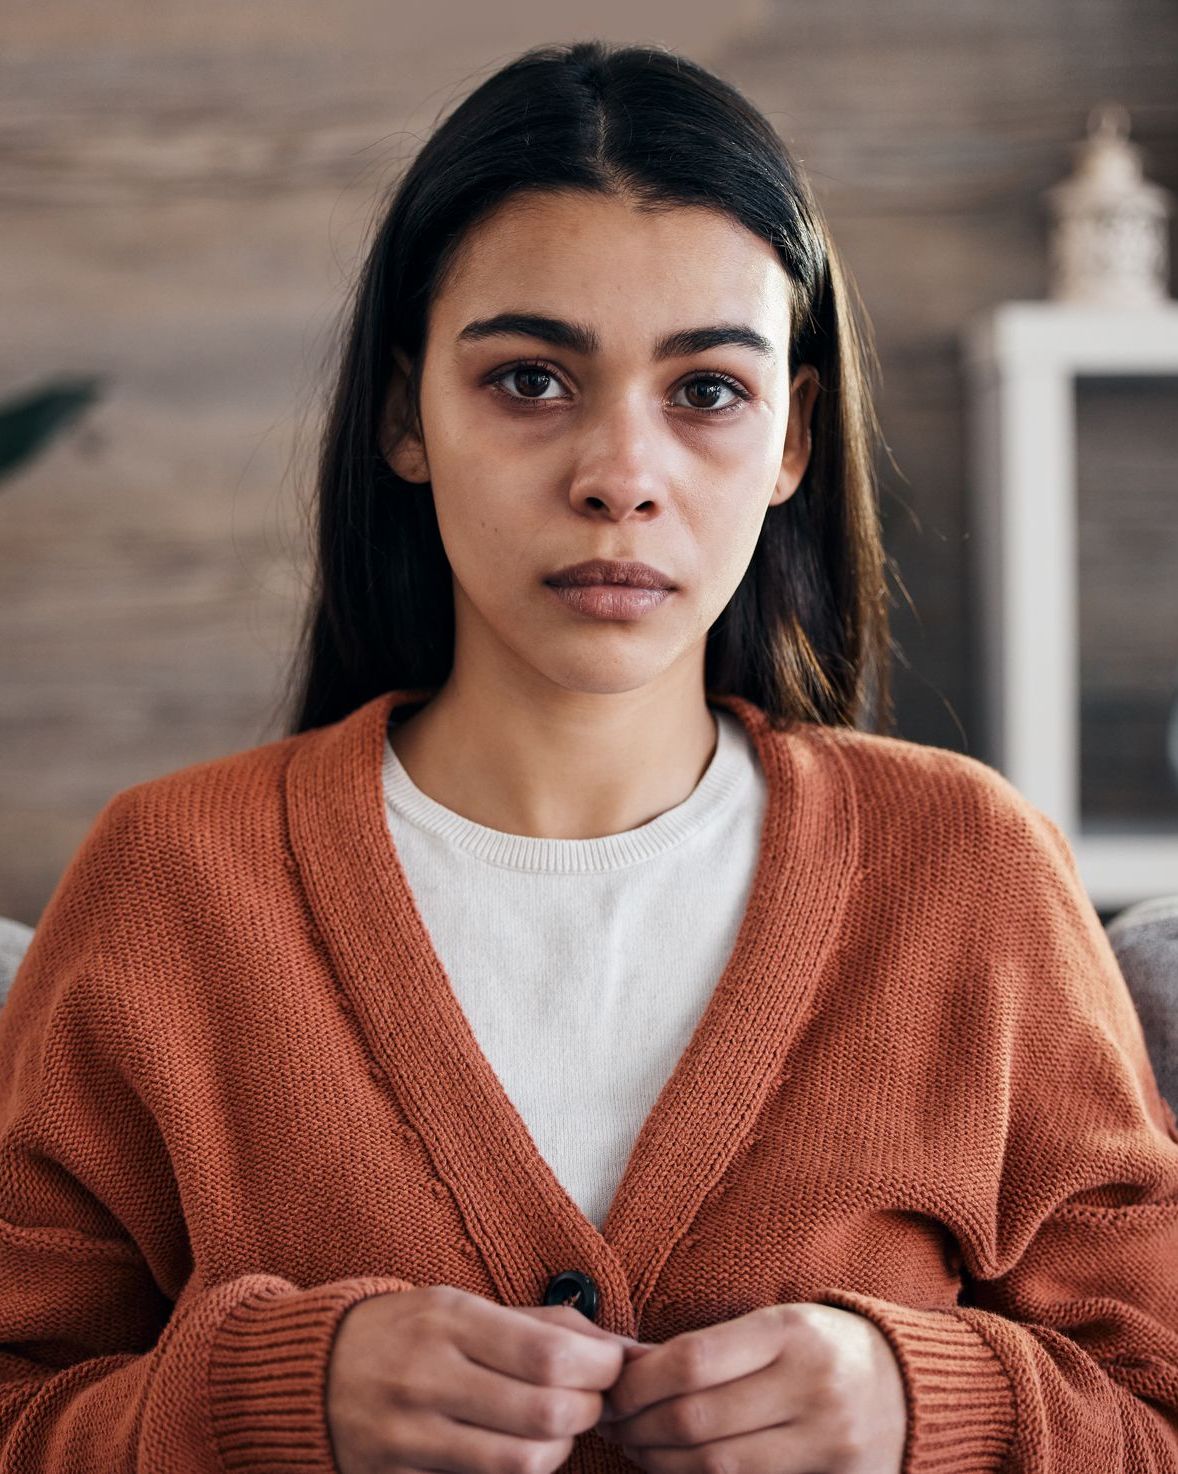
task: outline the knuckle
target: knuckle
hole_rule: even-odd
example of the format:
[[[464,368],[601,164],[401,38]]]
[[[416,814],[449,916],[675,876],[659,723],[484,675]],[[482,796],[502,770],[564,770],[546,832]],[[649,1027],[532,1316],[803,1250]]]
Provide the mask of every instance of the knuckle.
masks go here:
[[[534,1474],[531,1458],[531,1446],[523,1440],[513,1440],[503,1447],[490,1462],[495,1474]]]
[[[422,1351],[428,1350],[432,1353],[438,1343],[444,1342],[452,1337],[452,1319],[449,1312],[442,1304],[429,1303],[422,1306],[421,1310],[412,1327],[415,1342]]]
[[[682,1380],[682,1384],[691,1387],[708,1385],[708,1375],[710,1358],[706,1338],[701,1337],[685,1336],[676,1349],[679,1362],[679,1374]]]
[[[459,1292],[453,1290],[448,1286],[430,1286],[423,1289],[417,1304],[417,1311],[421,1322],[431,1330],[443,1328],[449,1324],[455,1312]]]
[[[545,1444],[525,1439],[517,1439],[496,1463],[496,1474],[547,1474],[550,1461],[550,1449]]]
[[[828,1409],[828,1413],[846,1420],[850,1410],[859,1402],[859,1380],[851,1365],[841,1361],[833,1353],[819,1359],[813,1368],[811,1380],[811,1395]]]
[[[828,1445],[829,1456],[836,1468],[855,1469],[867,1466],[867,1460],[871,1449],[866,1439],[855,1433],[852,1429],[845,1427],[837,1427],[831,1430]],[[874,1450],[877,1457],[879,1450]]]
[[[834,1342],[829,1319],[824,1313],[825,1307],[808,1304],[780,1304],[775,1309],[784,1333],[805,1348],[807,1356],[811,1358],[833,1350]]]
[[[723,1444],[713,1444],[701,1450],[699,1457],[699,1467],[702,1474],[737,1474],[735,1465],[730,1455],[725,1450]]]
[[[389,1367],[383,1379],[384,1400],[391,1406],[400,1409],[415,1409],[425,1404],[413,1372],[412,1363],[399,1363]]]
[[[533,1379],[545,1386],[555,1386],[560,1384],[567,1374],[570,1351],[569,1345],[563,1337],[543,1336],[535,1339],[531,1345],[528,1358],[528,1370]]]
[[[691,1444],[706,1442],[708,1418],[703,1402],[697,1397],[683,1396],[674,1401],[667,1414],[671,1432],[676,1441]]]
[[[774,1305],[773,1309],[779,1318],[787,1323],[794,1322],[801,1324],[810,1323],[813,1319],[814,1305],[810,1302],[798,1302],[779,1302]]]
[[[575,1400],[564,1388],[543,1392],[536,1397],[532,1419],[533,1437],[551,1440],[559,1439],[567,1435],[576,1418]]]

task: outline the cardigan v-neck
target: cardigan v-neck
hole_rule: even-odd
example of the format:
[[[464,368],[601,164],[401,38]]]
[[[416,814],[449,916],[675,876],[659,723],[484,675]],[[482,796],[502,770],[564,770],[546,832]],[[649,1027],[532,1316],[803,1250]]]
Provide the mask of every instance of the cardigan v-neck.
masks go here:
[[[773,732],[763,710],[736,696],[713,698],[741,720],[756,747],[768,784],[760,858],[737,941],[697,1027],[642,1126],[600,1231],[581,1211],[555,1177],[478,1044],[422,921],[385,823],[382,772],[387,724],[394,705],[425,700],[426,692],[387,693],[294,754],[286,774],[286,804],[291,840],[313,908],[358,1021],[461,1206],[506,1301],[529,1300],[551,1262],[589,1257],[602,1268],[603,1291],[638,1314],[653,1282],[696,1210],[741,1146],[786,1056],[837,928],[858,860],[855,812],[838,749],[819,760],[814,750],[823,729],[799,724],[788,736]]]
[[[437,801],[417,786],[388,741],[384,761],[385,811],[390,833],[430,937],[479,1044],[556,1177],[589,1220],[601,1227],[637,1135],[713,992],[744,916],[759,855],[767,784],[741,720],[722,708],[709,708],[715,745],[690,793],[631,827],[585,837],[542,837],[488,827]]]

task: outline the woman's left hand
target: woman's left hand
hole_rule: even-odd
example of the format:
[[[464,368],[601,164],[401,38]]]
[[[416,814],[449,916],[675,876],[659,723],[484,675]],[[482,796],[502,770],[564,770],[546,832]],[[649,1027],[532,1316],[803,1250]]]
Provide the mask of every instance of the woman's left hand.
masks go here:
[[[887,1339],[867,1317],[836,1307],[804,1302],[762,1307],[739,1318],[682,1334],[629,1356],[605,1400],[605,1409],[596,1430],[635,1463],[656,1474],[900,1474],[907,1432],[906,1402],[902,1374]]]

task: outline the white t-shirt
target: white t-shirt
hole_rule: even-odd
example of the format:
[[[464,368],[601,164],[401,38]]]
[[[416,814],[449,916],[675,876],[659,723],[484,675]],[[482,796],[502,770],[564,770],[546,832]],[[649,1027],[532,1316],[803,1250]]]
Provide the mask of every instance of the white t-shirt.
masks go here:
[[[435,801],[416,786],[386,740],[383,777],[388,827],[419,910],[477,1042],[561,1185],[600,1230],[639,1130],[696,1027],[735,943],[755,874],[767,789],[757,754],[737,717],[713,707],[718,729],[716,751],[698,784],[683,801],[637,828],[593,839],[558,839],[516,835],[477,824]]]

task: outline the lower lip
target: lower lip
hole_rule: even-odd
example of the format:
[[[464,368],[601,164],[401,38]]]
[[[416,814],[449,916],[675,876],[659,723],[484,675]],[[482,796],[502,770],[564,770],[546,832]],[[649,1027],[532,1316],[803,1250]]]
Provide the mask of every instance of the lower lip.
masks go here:
[[[545,585],[568,606],[583,614],[602,619],[633,621],[665,601],[672,591],[666,588],[641,588],[619,584],[567,585],[561,586]]]

